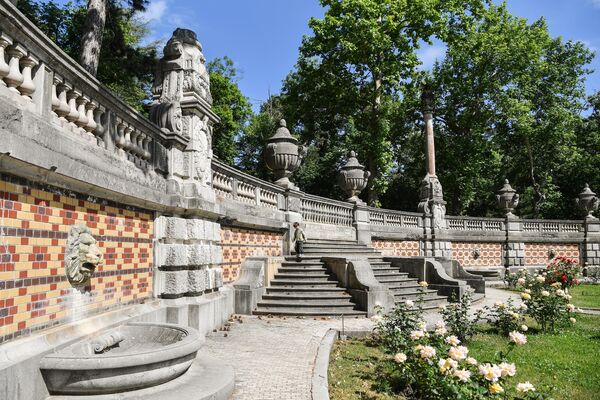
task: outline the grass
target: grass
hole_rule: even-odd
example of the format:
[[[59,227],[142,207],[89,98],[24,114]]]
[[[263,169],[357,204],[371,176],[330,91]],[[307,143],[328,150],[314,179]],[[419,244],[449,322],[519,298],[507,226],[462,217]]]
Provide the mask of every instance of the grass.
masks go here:
[[[548,387],[555,400],[600,400],[600,316],[578,315],[576,324],[555,335],[534,332],[533,327],[528,334],[528,344],[517,348],[509,355],[509,359],[517,365],[517,376],[511,380],[514,384],[528,380],[537,387]],[[406,399],[394,393],[394,389],[386,386],[387,377],[386,373],[392,369],[390,357],[367,339],[355,339],[336,342],[331,355],[329,371],[329,380],[330,396],[332,400],[366,399],[373,400]],[[486,331],[476,335],[468,345],[472,356],[482,361],[495,361],[496,352],[507,348],[507,338]]]
[[[330,399],[335,400],[352,400],[356,399],[373,400],[406,400],[403,396],[393,394],[392,390],[384,387],[385,377],[385,366],[391,366],[391,358],[367,339],[351,339],[344,341],[337,341],[331,351],[328,378]]]
[[[569,293],[573,296],[572,303],[579,307],[583,307],[596,308],[600,309],[600,285],[594,285],[585,284],[577,286],[570,289]]]

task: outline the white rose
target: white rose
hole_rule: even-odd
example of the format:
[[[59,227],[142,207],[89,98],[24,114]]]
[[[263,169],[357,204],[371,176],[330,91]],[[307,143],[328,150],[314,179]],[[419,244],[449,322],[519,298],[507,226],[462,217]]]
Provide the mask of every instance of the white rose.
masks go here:
[[[465,369],[458,369],[460,370],[456,370],[453,372],[453,376],[463,382],[467,382],[469,379],[471,375],[471,372]]]
[[[511,376],[511,377],[515,375],[516,373],[516,368],[515,364],[511,363],[502,362],[499,366],[501,370],[501,375],[502,377]]]
[[[456,336],[452,335],[445,338],[445,341],[446,343],[451,345],[452,346],[456,346],[461,343],[460,342],[460,341]]]
[[[509,335],[510,341],[513,342],[518,345],[523,345],[527,343],[527,339],[525,335],[521,333],[516,331],[513,331],[509,333]]]
[[[551,294],[547,291],[543,290],[542,292],[541,290],[541,294],[543,297],[547,297]]]
[[[528,326],[526,325],[522,325],[521,328],[522,331],[524,332],[528,331]]]
[[[406,306],[410,308],[414,307],[414,302],[411,300],[406,300],[405,302]]]
[[[407,359],[407,357],[405,353],[397,353],[394,357],[394,361],[399,364],[404,363]]]
[[[516,388],[519,393],[524,394],[529,392],[533,392],[535,391],[535,387],[528,381],[525,381],[527,382],[517,384]]]
[[[455,360],[460,361],[466,359],[468,354],[468,348],[464,346],[458,346],[454,347],[454,346],[450,348],[448,353],[451,358]]]

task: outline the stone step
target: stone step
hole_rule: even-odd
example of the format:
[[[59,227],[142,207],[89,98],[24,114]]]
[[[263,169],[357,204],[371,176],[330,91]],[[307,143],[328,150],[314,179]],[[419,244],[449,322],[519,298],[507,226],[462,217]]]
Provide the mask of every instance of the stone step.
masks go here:
[[[347,244],[358,245],[358,241],[347,240],[327,239],[310,239],[305,243],[308,244],[314,243],[325,244],[335,245],[338,244]]]
[[[379,279],[380,278],[394,277],[396,278],[400,277],[404,278],[408,278],[408,274],[406,273],[401,273],[397,271],[391,270],[393,271],[386,271],[374,270],[373,272],[375,277]],[[411,278],[411,280],[413,280],[414,281],[415,280]]]
[[[418,286],[418,283],[414,279],[403,276],[399,276],[385,277],[380,278],[376,276],[377,280],[381,283],[385,284],[389,287],[404,286]]]
[[[271,315],[294,316],[329,316],[333,317],[340,316],[349,316],[364,317],[367,313],[363,311],[355,310],[349,310],[333,308],[309,308],[277,307],[278,308],[270,307],[259,307],[252,314],[259,315]]]
[[[277,292],[263,295],[262,300],[287,300],[291,299],[298,300],[328,300],[334,301],[341,300],[346,301],[351,300],[351,296],[344,292]]]
[[[409,291],[393,290],[392,293],[396,299],[400,298],[405,299],[409,299],[413,300],[418,299],[419,295],[419,293],[414,291]],[[436,293],[428,293],[423,296],[424,300],[425,299],[436,297],[440,297]],[[445,298],[447,297],[442,296],[441,297]]]
[[[292,261],[285,261],[281,263],[282,268],[283,267],[292,267],[305,268],[309,268],[324,267],[324,263],[323,263],[319,261],[305,260],[300,262]]]
[[[301,273],[277,273],[274,275],[274,279],[279,280],[296,280],[304,282],[306,280],[326,280],[324,281],[330,280],[330,276],[324,269],[317,274],[315,273],[311,274]]]
[[[335,286],[325,286],[321,285],[317,286],[303,285],[294,285],[293,287],[287,286],[271,286],[266,289],[267,294],[284,293],[324,293],[346,293],[346,289],[341,287]]]
[[[352,310],[355,308],[355,304],[351,302],[349,298],[341,299],[305,299],[287,298],[289,299],[263,300],[257,303],[257,308],[270,307],[289,307],[287,308],[295,307],[304,308],[308,307],[325,308],[333,307],[339,309],[347,309]]]
[[[338,283],[337,280],[332,280],[328,277],[324,277],[323,279],[318,279],[318,277],[313,277],[315,278],[302,280],[294,279],[275,279],[271,280],[271,286],[299,286],[297,285],[306,286],[332,286],[336,287]]]
[[[310,274],[317,274],[327,273],[327,269],[323,267],[309,267],[305,268],[293,267],[281,267],[278,269],[278,273],[285,274],[290,273],[295,274],[293,273]]]

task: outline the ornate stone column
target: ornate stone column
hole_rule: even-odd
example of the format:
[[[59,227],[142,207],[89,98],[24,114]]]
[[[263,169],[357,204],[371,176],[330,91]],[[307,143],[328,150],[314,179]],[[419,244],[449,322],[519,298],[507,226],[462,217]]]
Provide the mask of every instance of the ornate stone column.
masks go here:
[[[521,219],[512,213],[519,203],[519,196],[509,183],[508,179],[505,179],[503,186],[498,191],[496,197],[498,207],[505,213],[505,226],[506,238],[503,246],[504,256],[504,268],[517,267],[521,267],[525,265],[525,245],[522,236],[522,228]]]
[[[213,125],[220,120],[213,111],[209,77],[201,45],[193,31],[177,28],[166,44],[163,57],[159,62],[155,75],[153,90],[154,102],[151,109],[151,118],[162,130],[168,142],[168,194],[181,201],[185,197],[190,216],[167,215],[158,217],[155,222],[155,235],[156,239],[155,264],[157,268],[155,279],[155,293],[163,299],[193,298],[219,289],[223,285],[221,238],[221,225],[214,220],[218,217],[212,185],[212,141]],[[184,302],[178,301],[172,308],[173,317],[168,318],[170,322],[186,321],[188,308],[179,306]],[[205,217],[193,216],[195,208],[210,209],[212,204],[213,214],[208,221]],[[132,137],[134,143],[144,142],[144,138]],[[139,152],[142,156],[145,152],[143,143]]]
[[[581,210],[585,213],[584,226],[584,230],[585,236],[583,246],[583,255],[582,259],[584,267],[591,266],[596,266],[600,265],[600,220],[592,214],[598,209],[600,201],[594,192],[590,189],[587,183],[584,188],[576,200],[577,203]]]
[[[169,192],[187,197],[198,197],[214,203],[215,196],[211,186],[212,176],[211,166],[212,154],[212,138],[213,126],[220,120],[212,110],[212,97],[210,91],[210,82],[201,45],[193,31],[185,29],[177,28],[164,48],[164,56],[159,62],[155,75],[153,90],[154,103],[151,109],[151,119],[175,140],[169,150]]]
[[[431,256],[451,258],[451,244],[449,240],[444,239],[444,235],[439,232],[446,228],[446,203],[443,198],[443,191],[442,186],[436,174],[435,159],[435,150],[433,120],[433,95],[431,87],[428,83],[423,86],[421,99],[425,126],[426,166],[426,175],[421,183],[420,190],[420,201],[418,206],[418,210],[427,215],[428,227],[431,232],[431,239],[425,242],[423,251],[426,256]]]

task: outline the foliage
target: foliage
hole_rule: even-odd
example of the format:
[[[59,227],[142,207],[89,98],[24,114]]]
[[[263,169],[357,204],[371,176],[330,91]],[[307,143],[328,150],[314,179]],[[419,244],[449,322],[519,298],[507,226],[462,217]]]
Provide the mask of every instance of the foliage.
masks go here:
[[[457,300],[455,293],[452,293],[449,304],[441,308],[441,315],[449,331],[450,332],[458,337],[463,342],[468,341],[476,332],[476,324],[481,318],[481,311],[479,311],[473,316],[470,315],[470,311],[472,300],[472,296],[471,292],[466,292],[461,298],[460,300]]]
[[[562,256],[556,256],[546,268],[546,283],[550,285],[555,283],[559,283],[563,289],[567,289],[579,283],[577,279],[581,272],[581,268],[575,260]]]
[[[395,0],[320,0],[326,11],[323,19],[313,18],[308,22],[313,34],[304,38],[296,68],[284,82],[283,97],[292,122],[297,124],[303,141],[316,146],[324,153],[344,153],[351,148],[358,151],[372,176],[368,195],[370,204],[377,204],[379,195],[386,191],[393,160],[391,134],[393,115],[400,99],[402,86],[411,83],[418,74],[419,61],[416,52],[423,41],[428,42],[433,35],[449,37],[451,32],[480,10],[483,1]],[[327,165],[320,169],[323,174],[313,174],[323,187],[330,186],[323,183],[332,181],[332,172]]]
[[[97,78],[116,94],[139,111],[144,111],[150,91],[157,58],[156,43],[142,44],[149,33],[147,26],[138,17],[135,13],[136,8],[129,4],[129,8],[120,3],[110,1],[104,32]],[[19,0],[18,8],[63,50],[74,59],[79,59],[80,42],[86,10],[83,0],[68,2],[62,5],[52,1],[46,2],[31,0]]]
[[[509,332],[518,331],[526,332],[529,328],[525,324],[525,317],[524,313],[527,311],[527,307],[523,302],[519,307],[515,306],[513,299],[509,298],[506,302],[498,301],[492,306],[488,306],[484,307],[484,317],[494,328],[498,333],[508,337]]]
[[[215,125],[213,132],[213,152],[221,160],[229,164],[233,164],[238,153],[237,141],[243,134],[244,130],[252,115],[252,109],[248,98],[244,96],[238,86],[238,71],[234,66],[234,62],[228,57],[214,59],[208,63],[207,68],[210,75],[211,92],[213,99],[213,111],[220,117],[220,122]]]
[[[510,341],[505,351],[498,353],[496,363],[479,361],[469,356],[469,350],[456,335],[447,335],[448,331],[444,321],[439,321],[434,331],[430,333],[425,331],[424,326],[414,322],[419,318],[402,318],[395,312],[384,317],[376,329],[384,349],[391,353],[397,365],[396,373],[391,377],[394,381],[390,386],[402,388],[402,393],[409,398],[420,398],[433,400],[502,398],[507,399],[545,399],[549,398],[544,392],[536,388],[528,382],[519,383],[517,387],[518,395],[507,395],[504,390],[516,373],[516,366],[508,361],[508,356],[516,346],[524,345],[527,341],[525,336],[517,332],[510,332]],[[403,310],[410,312],[413,307],[400,305]],[[387,335],[381,335],[381,327],[387,327]]]

